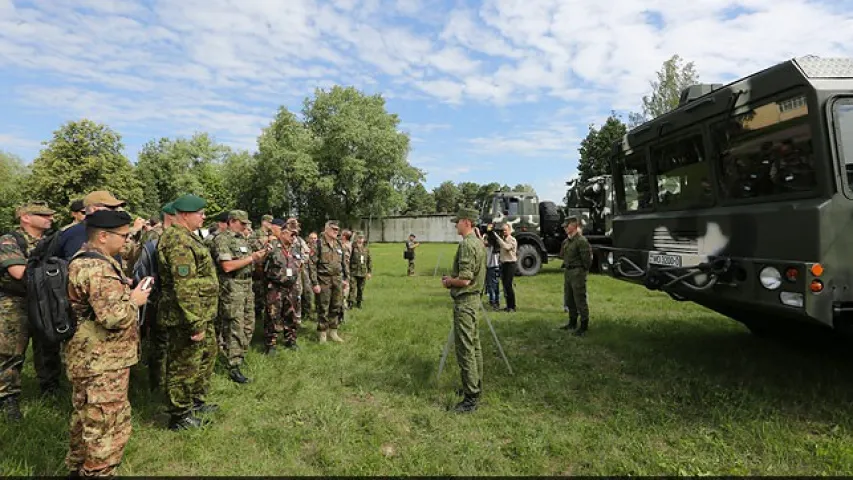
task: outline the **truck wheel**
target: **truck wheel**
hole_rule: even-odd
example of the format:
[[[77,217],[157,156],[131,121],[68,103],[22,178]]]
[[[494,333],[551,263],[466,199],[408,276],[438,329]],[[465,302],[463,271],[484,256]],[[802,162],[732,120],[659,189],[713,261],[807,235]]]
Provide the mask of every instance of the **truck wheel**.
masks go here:
[[[517,270],[520,276],[533,276],[537,274],[541,268],[542,262],[538,249],[534,246],[529,244],[523,244],[518,247],[517,254]]]

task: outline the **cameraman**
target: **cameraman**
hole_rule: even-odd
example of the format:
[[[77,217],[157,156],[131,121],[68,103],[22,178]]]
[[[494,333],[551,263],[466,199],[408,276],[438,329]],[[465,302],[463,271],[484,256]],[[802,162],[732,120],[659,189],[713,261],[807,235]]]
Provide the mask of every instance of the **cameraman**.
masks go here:
[[[500,249],[499,257],[502,283],[506,300],[506,307],[503,311],[510,312],[516,312],[516,304],[513,283],[515,273],[517,266],[517,241],[512,235],[513,228],[509,223],[503,225],[502,232],[502,237],[493,230],[489,231],[490,241],[497,245]]]
[[[500,269],[499,248],[496,242],[488,240],[491,235],[485,235],[482,238],[486,251],[487,259],[486,288],[486,292],[488,295],[490,306],[495,310],[499,310],[500,286]]]

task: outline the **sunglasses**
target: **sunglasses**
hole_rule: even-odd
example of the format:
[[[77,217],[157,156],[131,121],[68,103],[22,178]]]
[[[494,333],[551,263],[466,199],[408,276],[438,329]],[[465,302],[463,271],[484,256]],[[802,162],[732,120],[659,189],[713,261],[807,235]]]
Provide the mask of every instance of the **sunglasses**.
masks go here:
[[[126,241],[131,234],[130,232],[123,234],[107,230],[105,230],[105,232],[111,234],[122,237]]]

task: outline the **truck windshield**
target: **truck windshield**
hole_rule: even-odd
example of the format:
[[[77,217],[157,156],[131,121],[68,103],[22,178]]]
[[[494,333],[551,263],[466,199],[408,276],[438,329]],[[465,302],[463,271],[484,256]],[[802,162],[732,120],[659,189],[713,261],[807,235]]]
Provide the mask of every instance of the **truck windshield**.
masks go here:
[[[842,163],[845,167],[847,179],[847,188],[853,191],[853,99],[843,99],[836,103],[835,108],[835,120],[837,127],[837,141]]]

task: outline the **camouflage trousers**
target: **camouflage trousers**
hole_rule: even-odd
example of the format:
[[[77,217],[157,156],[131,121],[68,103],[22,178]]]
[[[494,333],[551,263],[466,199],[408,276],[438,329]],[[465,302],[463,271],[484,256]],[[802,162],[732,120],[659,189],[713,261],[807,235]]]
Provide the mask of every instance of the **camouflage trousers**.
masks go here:
[[[23,297],[3,296],[0,300],[0,399],[21,393],[21,375],[30,338],[30,329],[26,309],[26,302]],[[59,345],[48,344],[40,335],[32,336],[34,355],[34,365],[41,389],[58,386],[62,368]]]
[[[166,389],[168,400],[168,411],[173,417],[188,414],[195,403],[203,403],[209,390],[211,377],[213,373],[217,352],[213,322],[209,322],[206,327],[204,339],[198,342],[191,341],[192,332],[186,326],[171,327],[167,329],[167,339]]]
[[[410,259],[409,261],[408,259],[408,269],[407,274],[412,277],[415,273],[415,261],[414,259]]]
[[[230,367],[235,367],[241,365],[248,350],[254,333],[256,317],[253,311],[257,302],[254,297],[253,286],[250,280],[231,280],[224,284],[221,293],[218,314],[220,325],[222,348]],[[260,305],[266,305],[263,300]]]
[[[313,308],[316,304],[315,295],[313,291],[309,273],[306,266],[305,268],[304,266],[302,275],[300,300],[297,311],[300,321],[305,320],[312,320],[314,316]]]
[[[130,369],[126,368],[89,377],[79,378],[71,378],[73,410],[70,425],[70,446],[65,462],[70,471],[79,473],[83,476],[112,476],[122,460],[124,450],[132,431],[131,420],[131,406],[128,399]]]
[[[318,276],[318,280],[320,285],[320,293],[316,295],[318,331],[322,332],[331,329],[338,329],[343,315],[343,289],[342,278],[339,276],[330,277],[324,276]]]
[[[483,367],[483,359],[477,324],[481,305],[480,296],[476,293],[461,294],[454,299],[454,335],[456,358],[460,369],[463,391],[467,397],[479,395],[482,389]]]
[[[366,284],[366,277],[361,276],[357,276],[350,279],[350,285],[348,299],[348,304],[354,304],[360,306],[362,302],[363,298],[363,294],[364,288]]]
[[[296,342],[297,334],[300,324],[300,320],[296,315],[297,306],[299,302],[299,297],[296,286],[288,288],[271,285],[267,287],[267,316],[265,326],[265,346],[276,346],[278,334],[282,334],[284,342],[288,345]],[[301,282],[297,281],[297,285]]]
[[[586,324],[589,319],[589,312],[588,308],[586,283],[587,279],[587,272],[582,268],[572,268],[564,270],[564,299],[569,310],[570,322],[575,321],[580,317],[581,322]]]
[[[252,279],[252,289],[254,296],[253,305],[254,303],[254,314],[257,321],[263,322],[266,311],[265,303],[266,295],[265,289],[266,285],[262,279]]]

